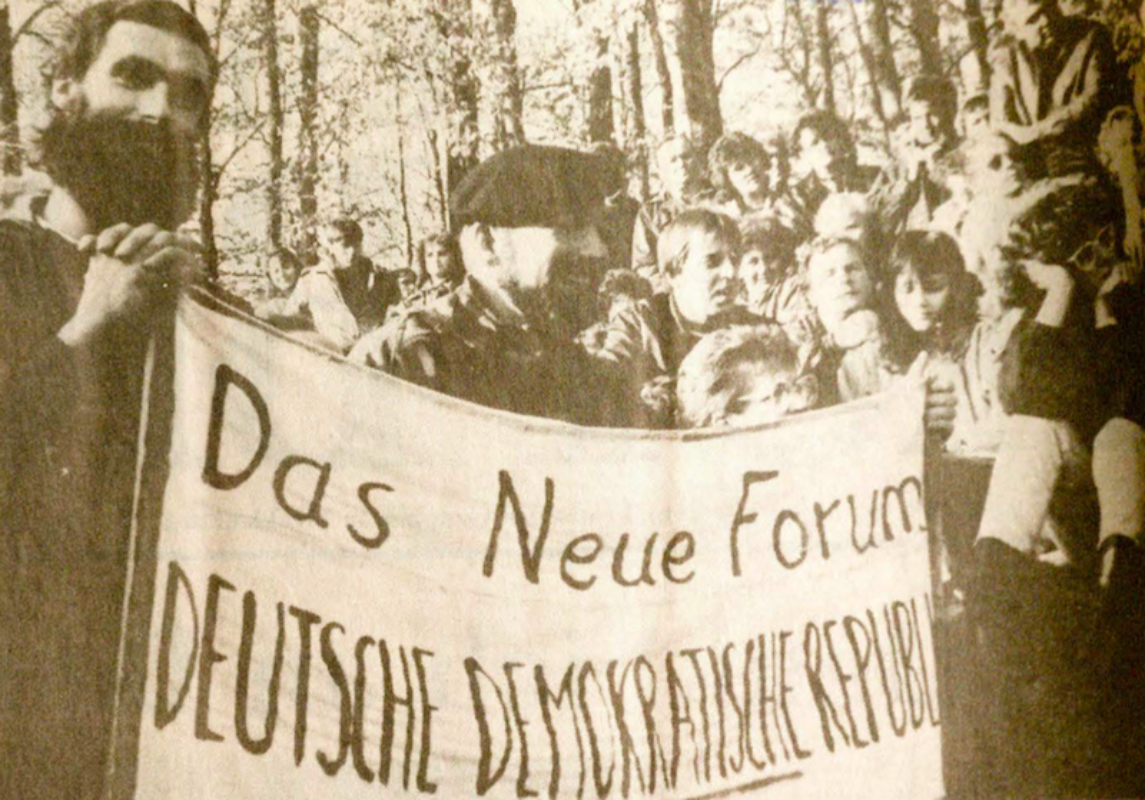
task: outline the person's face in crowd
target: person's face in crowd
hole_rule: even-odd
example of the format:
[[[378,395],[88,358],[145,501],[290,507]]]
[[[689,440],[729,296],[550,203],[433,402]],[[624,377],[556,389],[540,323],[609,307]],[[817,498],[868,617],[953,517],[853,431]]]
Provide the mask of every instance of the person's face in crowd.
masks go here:
[[[828,176],[833,160],[833,156],[830,146],[816,131],[810,128],[804,128],[800,133],[798,143],[798,156],[797,160],[800,173],[802,177],[816,175],[823,177]]]
[[[425,264],[428,277],[435,283],[443,282],[452,278],[456,272],[456,268],[453,262],[453,257],[449,249],[443,242],[430,241],[425,244]]]
[[[764,198],[768,191],[768,176],[759,164],[743,163],[729,165],[727,169],[727,178],[735,192],[745,201]]]
[[[207,55],[194,44],[174,33],[136,22],[122,21],[114,24],[108,31],[102,48],[80,81],[62,80],[53,85],[53,97],[63,102],[75,91],[82,93],[91,114],[109,113],[122,118],[157,123],[168,121],[175,132],[185,137],[198,134],[209,100],[209,64]]]
[[[289,293],[297,282],[299,275],[299,270],[296,262],[292,262],[284,258],[279,254],[274,254],[268,259],[267,271],[270,282],[274,289],[280,293],[285,294]]]
[[[342,233],[335,228],[325,230],[323,245],[327,255],[335,270],[346,270],[352,266],[357,249],[348,243]]]
[[[895,277],[894,288],[894,298],[897,310],[913,331],[920,333],[929,333],[935,329],[949,300],[950,292],[950,276],[942,273],[935,273],[922,277],[909,267],[904,269]]]
[[[666,192],[675,199],[682,199],[689,184],[694,178],[693,174],[694,168],[686,140],[677,137],[663,143],[657,153],[657,161],[659,169],[660,179]]]
[[[737,286],[737,256],[718,235],[701,230],[694,230],[690,236],[687,251],[675,275],[669,278],[670,291],[678,311],[685,322],[697,326],[703,326],[712,318],[734,305]]]
[[[716,424],[728,426],[745,426],[774,421],[812,408],[817,400],[817,389],[813,376],[798,377],[797,365],[792,363],[787,370],[769,363],[747,362],[736,367],[735,390],[728,399],[723,413],[715,420]]]
[[[465,226],[459,239],[463,264],[467,272],[482,284],[500,290],[530,322],[554,325],[572,336],[588,325],[595,307],[596,289],[603,274],[608,252],[594,222],[562,228]]]
[[[407,298],[413,294],[417,288],[417,281],[415,275],[409,271],[403,271],[397,274],[397,283],[400,294],[402,298]]]
[[[1005,31],[1016,40],[1031,49],[1039,48],[1048,38],[1051,25],[1051,16],[1054,12],[1054,0],[1008,0],[1002,4],[1001,19]]]
[[[857,247],[849,242],[839,242],[823,251],[817,251],[808,261],[808,296],[822,321],[841,320],[850,314],[868,306],[873,288],[872,280],[863,263]]]
[[[937,143],[941,136],[941,119],[933,105],[924,100],[914,99],[907,102],[907,111],[909,130],[909,136],[912,144],[921,148],[929,147]]]
[[[989,107],[982,105],[968,109],[963,112],[963,120],[966,138],[974,140],[981,140],[992,135],[989,112]]]
[[[52,84],[51,98],[56,111],[41,140],[43,162],[57,184],[70,191],[97,229],[121,222],[137,225],[150,221],[171,229],[186,220],[193,210],[198,174],[195,146],[209,103],[210,68],[207,54],[190,41],[174,33],[140,23],[121,21],[112,25],[99,52],[82,78],[60,78]]]
[[[767,289],[771,286],[770,273],[762,252],[758,247],[750,247],[744,251],[740,261],[739,274],[746,290],[749,307],[757,307],[763,302]]]

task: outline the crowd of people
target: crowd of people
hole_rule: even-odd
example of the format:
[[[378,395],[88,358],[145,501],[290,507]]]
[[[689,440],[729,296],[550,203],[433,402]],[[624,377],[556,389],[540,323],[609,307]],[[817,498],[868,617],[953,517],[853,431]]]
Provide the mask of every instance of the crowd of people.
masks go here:
[[[1041,669],[1046,650],[1067,651],[1104,686],[1096,724],[1102,744],[1100,795],[1140,793],[1145,619],[1145,418],[1143,414],[1141,101],[1105,27],[1089,18],[1064,15],[1055,0],[1006,0],[996,38],[988,93],[961,99],[949,79],[924,74],[909,83],[890,163],[865,165],[847,124],[823,110],[810,111],[778,138],[729,132],[706,149],[684,135],[668,137],[656,152],[661,193],[642,204],[628,197],[626,165],[617,152],[525,145],[499,152],[472,169],[450,196],[451,230],[420,243],[416,271],[382,269],[363,256],[363,229],[353,218],[326,226],[315,264],[282,250],[268,258],[268,297],[252,307],[258,316],[344,354],[349,360],[481,405],[585,425],[654,428],[718,427],[766,422],[913,383],[925,391],[928,440],[952,457],[986,457],[993,466],[961,586],[986,647],[1002,640],[991,669]],[[40,161],[52,184],[21,219],[0,218],[0,451],[7,466],[0,484],[0,654],[0,796],[102,796],[114,703],[144,372],[150,337],[170,322],[179,285],[195,278],[196,247],[175,233],[195,208],[195,145],[205,129],[217,64],[210,38],[192,14],[168,0],[105,0],[76,15],[54,66]],[[1078,597],[1095,598],[1098,613],[1081,643],[1054,636],[1080,614]],[[1079,694],[1058,693],[1040,707],[1072,710]]]
[[[1007,623],[1046,614],[1029,585],[1044,567],[1099,587],[1100,634],[1123,645],[1106,647],[1110,675],[1129,674],[1143,664],[1123,643],[1140,637],[1145,593],[1145,430],[1141,413],[1142,291],[1141,125],[1130,72],[1116,60],[1110,31],[1090,18],[1065,15],[1055,0],[1013,0],[1002,7],[988,92],[961,99],[949,78],[924,74],[909,81],[888,164],[864,165],[849,125],[824,109],[807,112],[790,131],[764,140],[744,132],[725,133],[705,151],[685,135],[669,136],[656,150],[660,193],[641,205],[627,196],[624,159],[605,146],[586,153],[529,144],[496,154],[471,171],[451,198],[452,233],[427,240],[416,290],[392,293],[381,323],[334,326],[325,337],[351,360],[478,404],[582,424],[650,428],[712,427],[764,422],[881,392],[907,380],[925,388],[927,432],[951,454],[994,461],[967,582],[983,607],[1009,609]],[[1109,728],[1138,723],[1136,706],[1114,703],[1124,713]],[[287,305],[311,293],[303,276]],[[323,334],[319,302],[311,299],[314,325]],[[451,268],[448,281],[436,269],[444,258]]]

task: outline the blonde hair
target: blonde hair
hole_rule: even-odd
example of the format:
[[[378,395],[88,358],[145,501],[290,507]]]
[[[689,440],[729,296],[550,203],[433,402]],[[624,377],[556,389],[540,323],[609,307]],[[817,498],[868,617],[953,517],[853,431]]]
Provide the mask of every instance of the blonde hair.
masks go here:
[[[684,359],[677,376],[677,396],[681,419],[684,427],[705,427],[726,415],[729,404],[739,390],[740,368],[746,365],[763,367],[773,374],[795,374],[799,368],[799,354],[797,348],[778,325],[768,324],[756,326],[739,325],[716,330],[699,341]]]

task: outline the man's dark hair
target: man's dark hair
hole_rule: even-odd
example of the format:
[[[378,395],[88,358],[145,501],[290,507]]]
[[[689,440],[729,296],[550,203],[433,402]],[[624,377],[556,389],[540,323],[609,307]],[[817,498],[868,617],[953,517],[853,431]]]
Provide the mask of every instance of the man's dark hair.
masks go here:
[[[338,233],[342,238],[345,244],[351,247],[360,247],[363,240],[363,232],[361,227],[357,221],[348,217],[342,217],[333,221],[331,225]]]
[[[53,79],[82,79],[103,48],[109,30],[118,22],[132,22],[164,30],[185,39],[203,51],[208,60],[212,82],[217,72],[217,66],[208,34],[196,17],[180,6],[169,0],[104,0],[85,9],[74,18],[56,54],[53,69]]]
[[[946,77],[931,75],[922,75],[912,79],[907,92],[907,99],[923,102],[938,113],[942,134],[949,139],[954,137],[954,122],[957,109],[957,91],[953,82]]]
[[[804,130],[812,130],[827,144],[836,160],[847,165],[853,164],[857,158],[857,149],[853,138],[846,124],[836,115],[826,109],[818,109],[805,114],[797,123],[792,138],[797,151],[799,147],[800,136]]]
[[[984,92],[973,95],[964,102],[963,109],[963,113],[967,113],[978,110],[989,110],[990,102],[988,94]]]

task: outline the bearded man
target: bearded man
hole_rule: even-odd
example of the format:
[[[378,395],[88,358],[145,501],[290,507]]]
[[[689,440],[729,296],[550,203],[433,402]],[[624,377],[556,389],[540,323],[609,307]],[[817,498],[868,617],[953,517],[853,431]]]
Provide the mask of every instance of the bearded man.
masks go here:
[[[195,143],[205,123],[215,67],[206,33],[194,17],[168,0],[108,0],[79,13],[57,54],[50,94],[53,115],[40,140],[41,165],[54,184],[28,221],[0,223],[0,560],[0,797],[102,797],[109,749],[144,358],[151,331],[170,313],[179,280],[195,262],[190,248],[172,231],[189,217],[195,201]]]
[[[453,292],[427,308],[401,315],[359,340],[349,354],[349,360],[375,367],[411,382],[490,407],[587,425],[618,424],[612,391],[603,387],[597,364],[574,341],[593,320],[597,288],[606,269],[608,251],[598,228],[610,187],[608,164],[600,155],[559,148],[528,144],[498,152],[469,172],[450,199],[466,278]]]

